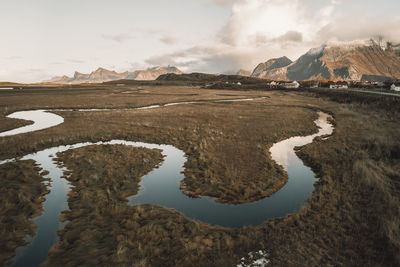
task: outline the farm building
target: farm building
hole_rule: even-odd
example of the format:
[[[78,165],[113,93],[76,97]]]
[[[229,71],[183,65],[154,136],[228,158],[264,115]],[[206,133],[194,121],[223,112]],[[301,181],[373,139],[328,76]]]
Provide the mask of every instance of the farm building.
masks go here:
[[[290,83],[285,83],[284,82],[283,87],[288,88],[299,88],[300,86],[300,84],[296,81],[294,81]]]
[[[391,87],[391,90],[396,91],[400,91],[400,82],[395,82],[397,83],[393,83]]]

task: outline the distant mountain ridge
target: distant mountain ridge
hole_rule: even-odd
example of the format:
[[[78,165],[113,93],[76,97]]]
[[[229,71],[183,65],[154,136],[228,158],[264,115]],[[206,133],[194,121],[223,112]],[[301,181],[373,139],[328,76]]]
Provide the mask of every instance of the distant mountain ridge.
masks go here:
[[[102,68],[101,67],[94,71],[89,74],[85,74],[78,72],[74,73],[73,77],[69,77],[65,75],[57,77],[53,77],[49,82],[66,84],[92,83],[100,83],[110,81],[126,79],[127,80],[155,80],[161,75],[170,73],[179,74],[184,73],[177,68],[172,66],[168,66],[166,67],[156,67],[150,68],[146,70],[139,70],[132,72],[126,72],[120,73]]]
[[[236,75],[248,77],[250,77],[252,73],[252,72],[248,70],[241,69],[234,74]]]
[[[261,63],[254,69],[251,75],[251,77],[256,77],[261,78],[267,76],[274,76],[274,70],[285,67],[291,64],[292,62],[290,59],[284,56],[284,57],[270,59],[267,62]]]
[[[400,59],[398,46],[391,46],[383,47],[372,41],[367,42],[342,44],[324,45],[318,48],[313,48],[294,62],[285,57],[270,60],[264,63],[260,63],[254,70],[251,76],[261,78],[275,80],[331,80],[335,81],[342,80],[351,81],[349,80],[358,81],[366,80],[373,81],[383,81],[389,79],[396,79],[400,78]]]

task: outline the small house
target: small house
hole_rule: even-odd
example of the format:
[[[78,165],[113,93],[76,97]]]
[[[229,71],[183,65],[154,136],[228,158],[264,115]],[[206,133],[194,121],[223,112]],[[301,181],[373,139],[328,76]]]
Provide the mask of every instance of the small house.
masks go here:
[[[395,82],[397,83],[393,83],[391,86],[391,90],[396,91],[400,91],[400,82]]]
[[[294,81],[290,83],[285,83],[284,86],[286,88],[292,88],[296,89],[300,87],[300,84],[296,81]]]
[[[278,86],[277,82],[273,81],[270,83],[266,85],[270,88],[277,88],[277,84]]]
[[[348,89],[348,83],[343,81],[341,83],[340,81],[335,83],[330,84],[329,88],[332,89]]]

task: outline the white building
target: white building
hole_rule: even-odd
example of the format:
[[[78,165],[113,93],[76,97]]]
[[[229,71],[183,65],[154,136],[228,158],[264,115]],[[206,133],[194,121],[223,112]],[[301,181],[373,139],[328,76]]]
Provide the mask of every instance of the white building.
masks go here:
[[[400,91],[400,83],[394,83],[393,85],[392,83],[391,90],[396,91]]]
[[[269,84],[272,88],[272,86],[276,87],[277,85],[278,84],[274,81],[273,81]]]
[[[346,84],[331,84],[330,87],[330,89],[348,89],[348,85]]]
[[[290,83],[285,83],[284,86],[286,88],[299,88],[300,86],[300,84],[296,81],[294,81]]]

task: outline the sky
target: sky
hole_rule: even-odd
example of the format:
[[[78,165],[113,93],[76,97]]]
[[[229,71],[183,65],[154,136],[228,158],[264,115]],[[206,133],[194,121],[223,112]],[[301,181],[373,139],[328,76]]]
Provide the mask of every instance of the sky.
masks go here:
[[[311,48],[330,42],[344,42],[364,40],[381,36],[386,40],[400,42],[400,0],[197,0],[58,0],[0,0],[0,34],[1,38],[0,51],[0,81],[29,82],[37,82],[63,75],[72,76],[75,71],[89,73],[100,67],[118,71],[131,71],[157,66],[173,65],[186,72],[228,73],[243,69],[252,70],[259,63],[275,57],[286,56],[294,60]]]

